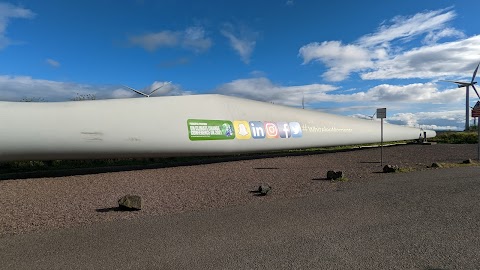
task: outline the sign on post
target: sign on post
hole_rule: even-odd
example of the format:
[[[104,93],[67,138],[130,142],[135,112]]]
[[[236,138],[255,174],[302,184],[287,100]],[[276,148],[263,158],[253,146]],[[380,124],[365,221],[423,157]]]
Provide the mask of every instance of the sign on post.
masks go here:
[[[379,119],[382,118],[380,119],[386,118],[386,108],[378,108],[376,114],[378,119],[379,117]]]
[[[381,120],[381,165],[383,168],[383,119],[386,118],[386,108],[377,108],[376,114],[378,119],[379,117]]]

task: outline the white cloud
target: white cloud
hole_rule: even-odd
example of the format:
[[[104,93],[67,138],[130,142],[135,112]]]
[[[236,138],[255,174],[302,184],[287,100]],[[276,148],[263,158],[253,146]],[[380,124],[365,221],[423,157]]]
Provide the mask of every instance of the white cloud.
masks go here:
[[[435,84],[431,83],[414,83],[416,84],[400,85],[395,85],[383,84],[374,87],[365,92],[359,92],[349,95],[339,95],[346,97],[348,96],[350,100],[363,101],[401,102],[406,103],[420,103],[439,104],[443,104],[462,101],[465,89],[457,88],[441,91],[438,90]]]
[[[122,89],[124,88],[120,88],[112,91],[111,97],[115,99],[129,98],[136,97],[137,95],[136,93],[130,90]]]
[[[198,52],[206,51],[207,50],[211,47],[213,43],[212,43],[211,39],[206,37],[205,30],[201,27],[190,27],[185,30],[183,37],[183,45],[184,47],[192,50]]]
[[[424,129],[447,130],[461,130],[465,122],[465,118],[464,111],[460,110],[454,110],[452,111],[421,112],[413,113],[398,113],[388,118],[388,122],[394,124],[406,125],[410,126],[419,127]]]
[[[464,117],[464,112],[461,110],[454,110],[452,111],[445,111],[406,113],[396,113],[389,117],[384,121],[387,123],[406,126],[421,128],[427,130],[462,130],[465,122]],[[374,115],[356,114],[351,115],[351,117],[376,121],[380,121]]]
[[[272,83],[269,79],[262,77],[259,78],[243,79],[236,80],[225,84],[217,88],[216,92],[222,94],[235,96],[278,104],[297,106],[301,106],[302,98],[304,94],[306,100],[310,102],[315,102],[326,93],[338,89],[335,86],[322,84],[314,84],[298,86],[279,86]]]
[[[28,76],[0,76],[0,101],[20,101],[23,99],[30,99],[48,101],[63,101],[70,100],[79,95],[93,95],[98,99],[123,98],[138,97],[135,93],[123,87],[108,85],[93,85],[53,81],[32,78]],[[169,84],[155,92],[154,96],[186,95],[192,93],[182,89],[179,85]],[[164,83],[156,81],[142,91],[149,92]]]
[[[447,43],[436,44],[441,38],[465,38],[464,33],[447,25],[456,17],[455,11],[448,9],[442,9],[415,14],[409,17],[398,16],[380,26],[376,32],[362,36],[355,42],[351,44],[343,44],[339,41],[327,41],[307,44],[299,49],[299,56],[303,58],[303,63],[307,64],[311,62],[321,62],[329,69],[321,76],[328,81],[341,81],[345,79],[353,72],[359,72],[362,79],[426,78],[433,78],[448,75],[457,75],[465,70],[467,65],[470,68],[478,60],[471,57],[480,54],[480,35]],[[425,35],[423,42],[426,46],[405,50],[406,43],[422,36]],[[394,44],[402,44],[395,48]]]
[[[21,18],[26,19],[31,19],[36,15],[31,10],[20,7],[7,3],[0,3],[0,50],[12,44],[12,41],[5,35],[7,27],[11,19]]]
[[[462,32],[453,28],[447,28],[437,31],[433,31],[428,33],[426,37],[424,38],[424,42],[428,45],[435,44],[439,40],[443,38],[451,37],[460,38],[464,38],[465,34]]]
[[[359,71],[372,66],[373,65],[371,52],[366,49],[356,45],[344,45],[338,41],[328,41],[330,42],[316,43],[311,43],[300,48],[299,54],[304,58],[304,65],[312,61],[319,61],[324,63],[330,69],[322,75],[327,81],[340,81],[345,79],[353,71]]]
[[[435,78],[448,76],[471,77],[475,68],[478,63],[480,54],[480,34],[466,39],[412,49],[387,60],[380,60],[375,64],[375,68],[371,71],[361,74],[361,79],[386,79],[401,78],[405,79],[410,78]]]
[[[28,76],[0,76],[0,95],[0,100],[13,101],[19,101],[23,98],[39,98],[47,101],[66,100],[75,97],[76,93],[81,94],[95,94],[95,92],[90,86],[82,84],[77,84],[44,80],[38,79],[34,79]]]
[[[374,108],[374,106],[365,106],[366,102],[373,104],[377,103],[393,105],[394,104],[405,104],[399,107],[414,104],[426,104],[426,105],[439,104],[462,104],[465,96],[465,89],[455,87],[451,89],[439,90],[435,83],[419,83],[404,85],[396,85],[384,84],[373,87],[365,91],[355,92],[347,94],[341,94],[337,93],[338,87],[326,84],[315,84],[295,86],[286,86],[276,85],[263,76],[258,78],[240,79],[222,85],[216,89],[218,93],[280,104],[295,106],[301,105],[301,101],[303,94],[310,105],[311,104],[322,102],[349,103],[362,103],[361,108],[369,107]]]
[[[55,68],[60,67],[61,64],[57,61],[49,58],[48,60],[47,58],[45,62],[49,65]]]
[[[197,52],[202,52],[208,50],[213,44],[210,38],[206,37],[205,30],[201,27],[190,27],[182,31],[171,31],[167,30],[148,34],[129,37],[129,42],[133,45],[139,46],[149,51],[154,51],[160,48],[176,47],[180,47]]]
[[[168,96],[187,95],[192,93],[189,91],[183,90],[180,85],[169,83],[171,82],[166,82],[154,81],[149,87],[150,92],[155,89],[161,86],[162,86],[159,90],[155,92],[154,96]]]
[[[430,11],[422,13],[418,13],[409,17],[401,16],[397,16],[390,20],[390,24],[382,24],[375,33],[366,35],[360,38],[357,43],[362,46],[367,47],[371,47],[390,42],[397,39],[408,40],[420,35],[445,28],[446,23],[454,19],[456,15],[454,11],[448,11],[444,9],[440,10]]]
[[[133,36],[129,38],[131,44],[140,46],[149,51],[153,51],[159,48],[166,47],[173,47],[179,44],[179,32],[165,31],[160,31],[162,32],[153,33],[137,36]]]
[[[245,64],[249,64],[251,56],[255,47],[258,34],[244,27],[241,27],[240,31],[235,31],[234,25],[226,23],[221,31],[221,32],[229,41],[231,46],[240,56],[242,60]]]

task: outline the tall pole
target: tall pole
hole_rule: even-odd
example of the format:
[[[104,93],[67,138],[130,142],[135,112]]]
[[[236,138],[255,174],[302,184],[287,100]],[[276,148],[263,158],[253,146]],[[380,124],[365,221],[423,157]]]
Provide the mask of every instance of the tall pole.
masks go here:
[[[383,118],[381,118],[381,167],[383,167]]]
[[[467,84],[466,89],[466,116],[465,131],[469,131],[470,130],[469,121],[470,121],[469,118],[469,107],[470,109],[469,104],[469,87]]]
[[[381,118],[381,153],[381,165],[383,168],[383,119],[386,118],[386,108],[377,108],[376,114],[377,116],[377,118]]]
[[[479,123],[480,119],[477,119],[477,126],[478,138],[478,142],[477,147],[478,145],[477,154],[477,160],[480,161],[480,130]]]

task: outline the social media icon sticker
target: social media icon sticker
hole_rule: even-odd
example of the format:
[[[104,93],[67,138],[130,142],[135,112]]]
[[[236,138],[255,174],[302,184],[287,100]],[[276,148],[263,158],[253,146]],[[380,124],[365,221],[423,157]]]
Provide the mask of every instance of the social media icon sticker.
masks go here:
[[[276,124],[278,129],[279,137],[282,138],[289,138],[291,137],[291,133],[289,124],[286,122],[277,122]]]
[[[251,132],[251,136],[255,139],[261,139],[265,138],[266,134],[265,129],[263,122],[259,121],[250,121],[249,123]]]
[[[303,135],[300,123],[296,122],[289,122],[289,125],[292,139],[293,138],[299,138]]]
[[[252,137],[251,132],[249,125],[250,124],[246,121],[233,121],[234,128],[236,137],[238,139],[249,139]]]
[[[271,122],[264,122],[264,125],[266,134],[266,138],[279,138],[279,132],[277,127],[275,123]]]

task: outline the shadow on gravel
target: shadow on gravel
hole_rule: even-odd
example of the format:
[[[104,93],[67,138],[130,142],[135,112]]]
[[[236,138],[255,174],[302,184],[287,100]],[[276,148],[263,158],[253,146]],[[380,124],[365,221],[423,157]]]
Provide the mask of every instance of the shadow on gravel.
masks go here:
[[[310,180],[317,181],[328,181],[326,180],[330,181],[330,179],[326,178],[314,178]]]
[[[294,156],[305,156],[343,152],[358,151],[371,149],[371,147],[365,147],[367,148],[362,148],[327,150],[318,150],[312,151],[308,150],[295,152],[265,153],[253,154],[245,154],[230,156],[191,157],[187,161],[183,160],[179,161],[173,161],[169,160],[164,163],[158,163],[139,165],[111,166],[84,168],[58,169],[52,169],[35,171],[15,172],[6,172],[0,173],[0,180],[11,180],[37,178],[59,177],[94,174],[130,171],[176,167],[211,164],[234,161],[251,160],[270,158]],[[275,170],[280,168],[268,167],[259,167],[253,169],[262,170]],[[387,146],[389,147],[404,146],[404,144]]]
[[[254,196],[257,197],[261,197],[266,196],[268,196],[266,195],[270,193],[262,193],[261,191],[257,190],[252,190],[248,192],[250,193]]]
[[[132,209],[121,207],[111,207],[109,208],[100,208],[95,210],[95,211],[100,213],[113,212],[129,212],[140,211],[137,209]]]

